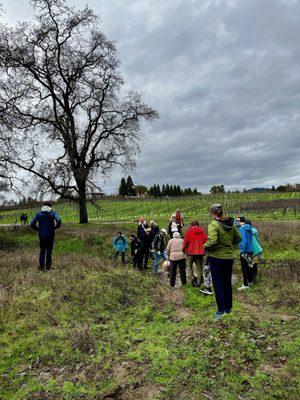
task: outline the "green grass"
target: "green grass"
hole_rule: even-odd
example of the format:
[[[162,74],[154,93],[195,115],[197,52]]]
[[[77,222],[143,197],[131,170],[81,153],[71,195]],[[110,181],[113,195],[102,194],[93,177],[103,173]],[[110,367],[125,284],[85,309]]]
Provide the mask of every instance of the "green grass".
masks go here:
[[[1,248],[0,253],[0,400],[35,399],[144,399],[150,393],[153,399],[214,399],[218,400],[255,399],[296,399],[299,391],[299,318],[299,284],[296,277],[286,268],[291,261],[285,260],[284,264],[277,262],[280,239],[284,249],[290,254],[294,244],[293,234],[299,232],[299,224],[291,227],[289,222],[271,222],[264,227],[263,240],[272,258],[260,271],[258,284],[246,293],[241,293],[236,290],[241,281],[238,263],[234,268],[238,279],[234,289],[234,313],[216,322],[211,319],[216,306],[213,297],[201,297],[198,290],[188,285],[183,289],[170,289],[167,284],[148,273],[142,274],[129,268],[113,268],[111,260],[111,239],[118,226],[92,225],[86,227],[71,225],[63,227],[56,237],[54,270],[46,274],[38,273],[35,267],[38,249],[35,232],[19,231],[7,235],[9,244],[13,237],[19,247]],[[128,234],[135,225],[128,225]],[[5,243],[5,233],[1,237]]]
[[[228,213],[235,215],[241,213],[246,213],[249,218],[278,219],[296,219],[300,218],[300,192],[296,193],[236,193],[221,195],[207,195],[187,197],[154,199],[153,198],[116,200],[105,199],[97,201],[98,207],[88,202],[88,213],[90,222],[119,221],[130,221],[137,220],[140,215],[144,215],[148,218],[160,220],[170,216],[174,212],[176,208],[180,208],[188,219],[194,217],[201,219],[206,219],[208,214],[210,204],[220,202]],[[64,222],[73,222],[78,221],[78,210],[76,204],[64,203],[59,203],[55,205],[55,209],[61,216]],[[0,211],[0,224],[19,223],[20,213],[25,211],[31,219],[38,208],[22,210]],[[299,202],[291,204],[296,198]],[[281,204],[280,200],[286,200]],[[245,206],[250,209],[245,210]]]

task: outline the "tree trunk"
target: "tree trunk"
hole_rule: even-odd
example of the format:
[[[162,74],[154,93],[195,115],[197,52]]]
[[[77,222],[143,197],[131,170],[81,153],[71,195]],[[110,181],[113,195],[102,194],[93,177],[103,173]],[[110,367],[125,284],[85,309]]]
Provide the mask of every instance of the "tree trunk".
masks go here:
[[[86,196],[86,187],[85,182],[82,184],[78,185],[79,193],[79,201],[78,199],[79,207],[79,223],[81,224],[88,223],[87,205]]]

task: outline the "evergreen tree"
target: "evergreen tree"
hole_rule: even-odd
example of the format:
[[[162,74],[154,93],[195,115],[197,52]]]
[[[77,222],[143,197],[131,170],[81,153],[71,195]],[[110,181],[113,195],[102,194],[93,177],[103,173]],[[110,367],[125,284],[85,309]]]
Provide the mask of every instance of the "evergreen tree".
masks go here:
[[[194,194],[198,194],[197,188],[195,188],[193,192]]]
[[[164,183],[162,186],[161,194],[162,196],[166,196],[166,186]]]
[[[161,196],[161,192],[160,185],[157,185],[157,197],[160,197]]]
[[[127,189],[127,195],[130,196],[136,196],[136,192],[135,189],[131,176],[129,175],[127,179],[126,185]]]
[[[166,196],[170,196],[170,187],[168,183],[166,185],[166,189],[165,190]]]
[[[119,190],[119,194],[120,196],[124,196],[128,195],[126,182],[124,178],[122,178],[120,183]]]
[[[148,191],[150,196],[153,196],[154,194],[153,186],[150,186],[149,191]]]
[[[153,186],[153,193],[154,197],[157,197],[157,186],[155,183]]]

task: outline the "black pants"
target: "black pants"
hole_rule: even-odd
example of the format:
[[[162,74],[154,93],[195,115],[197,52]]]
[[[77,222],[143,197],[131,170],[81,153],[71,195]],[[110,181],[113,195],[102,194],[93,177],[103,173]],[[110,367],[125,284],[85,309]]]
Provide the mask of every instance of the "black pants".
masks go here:
[[[39,270],[45,270],[45,260],[46,262],[46,270],[50,270],[51,269],[52,259],[52,255],[53,245],[54,239],[40,239],[40,245],[39,264]]]
[[[228,311],[232,309],[232,274],[233,260],[220,259],[212,257],[208,257],[208,262],[210,266],[215,296],[219,312]]]
[[[254,283],[256,282],[257,272],[258,271],[257,267],[257,263],[250,267],[247,261],[244,257],[241,256],[240,258],[242,271],[243,277],[243,282],[244,286],[249,286],[249,284]]]
[[[122,264],[125,265],[125,252],[123,252],[115,251],[114,256],[114,265],[118,264],[117,263],[118,256],[121,255]]]
[[[143,265],[143,253],[141,252],[136,253],[138,254],[134,254],[132,258],[133,264],[134,267],[139,269],[140,270],[142,269]]]
[[[179,267],[180,276],[182,285],[184,285],[187,283],[186,274],[186,270],[185,259],[181,259],[183,260],[171,261],[170,262],[170,286],[173,287],[175,286],[176,277],[177,271],[177,267]]]
[[[150,252],[150,248],[148,243],[144,243],[144,248],[142,252],[142,263],[144,268],[147,268],[148,264],[149,256]]]

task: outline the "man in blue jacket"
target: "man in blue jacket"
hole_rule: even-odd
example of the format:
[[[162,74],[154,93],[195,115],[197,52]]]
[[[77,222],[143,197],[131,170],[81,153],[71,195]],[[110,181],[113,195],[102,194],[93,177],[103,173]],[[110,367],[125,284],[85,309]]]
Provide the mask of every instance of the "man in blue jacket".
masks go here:
[[[245,217],[240,217],[240,228],[239,228],[242,238],[240,245],[240,257],[243,276],[243,285],[237,290],[244,290],[249,288],[249,285],[253,284],[253,270],[252,257],[253,253],[252,234],[252,226],[246,221]]]
[[[44,201],[41,211],[37,212],[31,222],[31,227],[35,230],[39,232],[40,247],[39,262],[39,270],[45,271],[45,260],[46,262],[46,270],[51,270],[52,254],[53,246],[55,234],[55,230],[61,226],[61,219],[56,212],[52,211],[52,203],[48,201]]]

